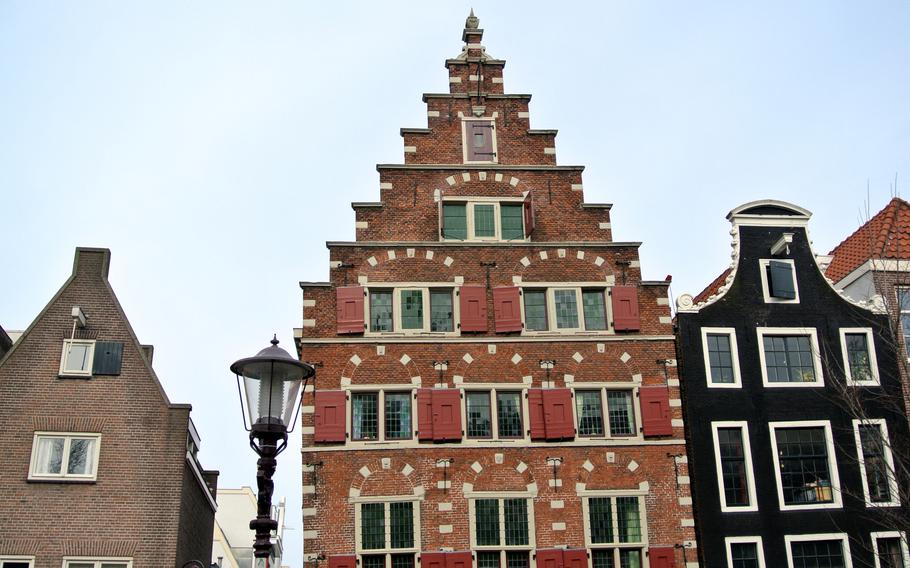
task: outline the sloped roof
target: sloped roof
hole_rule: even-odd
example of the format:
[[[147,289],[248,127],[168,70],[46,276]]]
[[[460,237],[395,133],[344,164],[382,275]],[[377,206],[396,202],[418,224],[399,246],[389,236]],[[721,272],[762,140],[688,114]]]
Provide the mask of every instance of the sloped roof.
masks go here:
[[[837,283],[866,261],[874,258],[910,260],[910,203],[900,198],[895,197],[879,212],[838,245],[829,253],[833,259],[826,272],[826,276]]]
[[[728,267],[692,300],[695,305],[706,301],[710,296],[718,293],[720,287],[724,285],[728,276],[732,269]]]

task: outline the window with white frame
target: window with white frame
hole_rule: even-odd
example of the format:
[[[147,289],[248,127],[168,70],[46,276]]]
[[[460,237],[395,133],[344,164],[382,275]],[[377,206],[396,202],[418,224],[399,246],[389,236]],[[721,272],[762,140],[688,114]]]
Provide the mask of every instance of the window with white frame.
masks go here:
[[[786,535],[785,540],[789,568],[852,568],[852,563],[847,535],[843,533],[832,533],[830,534],[795,535]]]
[[[578,437],[633,437],[638,435],[638,431],[634,406],[634,397],[632,389],[579,389],[575,390],[574,395],[576,407],[577,429]],[[606,408],[606,417],[603,409]]]
[[[400,500],[389,498],[389,500],[356,503],[356,539],[357,551],[361,556],[361,567],[378,568],[414,568],[415,553],[419,550],[419,502],[412,499]]]
[[[526,241],[526,233],[524,223],[524,200],[520,198],[512,200],[483,200],[478,198],[472,201],[451,201],[445,200],[442,204],[442,240],[473,241]]]
[[[36,432],[34,436],[30,467],[29,480],[95,480],[97,473],[97,467],[100,449],[100,434],[90,433],[66,433]]]
[[[469,500],[470,515],[472,522],[471,533],[472,547],[476,553],[477,568],[528,568],[530,551],[534,545],[533,500],[525,496],[503,497],[491,497],[477,497]]]
[[[721,510],[725,512],[746,511],[757,511],[757,502],[748,426],[747,422],[734,422],[712,422],[712,428]]]
[[[769,425],[779,500],[781,510],[795,510],[821,508],[841,507],[841,495],[830,422],[826,421],[801,421],[799,422],[771,422]]]
[[[899,315],[902,335],[907,356],[910,357],[910,288],[898,288],[897,291]]]
[[[799,303],[798,288],[796,282],[794,261],[789,259],[759,259],[763,294],[765,303]]]
[[[895,473],[895,468],[885,419],[863,419],[853,421],[853,426],[859,460],[859,465],[863,482],[864,495],[867,506],[900,506],[900,498]]]
[[[367,292],[368,299],[367,310],[368,331],[372,333],[454,333],[456,328],[456,317],[453,290],[452,286],[427,286],[421,287],[370,288]]]
[[[725,542],[727,557],[727,568],[765,568],[765,563],[763,552],[762,539],[758,536],[725,537]]]
[[[644,509],[643,497],[639,495],[621,495],[611,494],[585,496],[583,500],[586,544],[591,550],[592,568],[638,568],[642,566],[643,551],[647,546],[646,532],[642,517]]]
[[[609,329],[606,297],[604,288],[590,287],[550,287],[548,288],[523,288],[522,293],[522,300],[524,308],[524,329],[531,332],[554,331],[605,331]]]
[[[900,531],[871,532],[871,536],[875,558],[875,568],[910,568],[910,553],[908,553],[908,545],[906,534]]]
[[[24,556],[0,556],[0,568],[33,568],[34,564],[34,557]]]
[[[815,328],[757,328],[758,340],[763,383],[765,387],[819,387],[824,385],[820,354],[818,346],[817,332]]]
[[[103,559],[83,558],[68,557],[64,559],[64,568],[132,568],[133,564],[132,559],[120,558],[107,558]]]
[[[64,341],[59,372],[59,376],[90,377],[92,374],[92,368],[94,357],[95,340],[68,339]]]
[[[706,374],[708,387],[721,388],[740,388],[741,384],[735,328],[702,328],[702,343]]]
[[[839,330],[845,376],[848,384],[863,385],[878,385],[879,381],[877,362],[874,347],[874,341],[871,328],[843,328]]]
[[[412,438],[413,426],[412,400],[413,394],[411,390],[400,391],[383,389],[374,391],[354,391],[350,392],[351,418],[351,441],[382,441],[407,440]]]
[[[491,390],[465,390],[465,412],[466,434],[467,438],[488,439],[521,439],[525,437],[523,422],[522,390],[503,390],[493,389]]]

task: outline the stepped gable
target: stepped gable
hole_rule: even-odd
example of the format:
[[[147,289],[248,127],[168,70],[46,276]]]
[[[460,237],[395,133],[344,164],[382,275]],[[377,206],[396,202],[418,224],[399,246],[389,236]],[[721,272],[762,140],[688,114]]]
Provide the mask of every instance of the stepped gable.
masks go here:
[[[910,259],[910,203],[895,196],[884,208],[828,253],[834,257],[826,272],[826,276],[837,283],[867,260],[873,259],[885,259],[906,260]]]

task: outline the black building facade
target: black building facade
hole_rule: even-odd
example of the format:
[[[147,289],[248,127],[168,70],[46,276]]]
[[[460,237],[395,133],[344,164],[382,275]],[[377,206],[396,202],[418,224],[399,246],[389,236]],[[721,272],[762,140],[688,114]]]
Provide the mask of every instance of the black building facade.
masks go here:
[[[730,212],[734,253],[732,266],[696,298],[685,294],[678,299],[678,354],[696,524],[702,566],[710,568],[885,568],[910,566],[906,536],[907,480],[902,465],[908,449],[908,423],[903,405],[895,349],[886,315],[881,305],[859,305],[845,298],[827,281],[812,250],[806,227],[811,213],[796,205],[768,200],[745,204]]]

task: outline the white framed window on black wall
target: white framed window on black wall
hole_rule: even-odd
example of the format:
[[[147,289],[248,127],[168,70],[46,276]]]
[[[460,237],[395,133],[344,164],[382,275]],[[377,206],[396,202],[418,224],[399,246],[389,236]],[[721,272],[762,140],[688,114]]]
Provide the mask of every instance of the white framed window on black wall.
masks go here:
[[[788,562],[788,568],[853,568],[848,536],[844,533],[827,533],[825,534],[810,534],[788,535],[784,536]]]
[[[766,568],[763,550],[762,538],[759,536],[736,536],[734,537],[726,537],[725,542],[727,562],[727,568]]]
[[[896,290],[900,323],[906,356],[910,359],[910,288],[906,287],[898,287]]]
[[[817,387],[825,386],[816,328],[776,327],[760,327],[756,329],[762,377],[764,387],[784,388]]]
[[[356,551],[360,556],[360,568],[415,568],[415,554],[420,550],[420,519],[418,498],[411,496],[355,498],[355,533]]]
[[[736,332],[734,328],[720,327],[706,327],[701,329],[702,337],[702,344],[708,388],[742,388]]]
[[[859,386],[871,386],[880,384],[877,361],[874,345],[874,337],[871,328],[840,328],[839,333],[844,373],[847,383]]]
[[[884,419],[853,420],[853,427],[859,465],[863,486],[865,502],[868,507],[899,507],[901,502],[895,472],[895,464],[886,422]]]
[[[830,422],[826,421],[769,422],[769,430],[780,509],[784,511],[835,508],[842,508],[842,497]]]
[[[794,261],[790,259],[759,259],[761,283],[765,303],[799,303],[799,296]]]
[[[719,421],[711,423],[720,508],[724,512],[753,512],[758,510],[755,479],[752,460],[748,423],[743,421]]]
[[[908,543],[906,534],[901,531],[883,531],[870,533],[870,535],[875,556],[875,568],[910,568],[910,552],[908,552]]]

